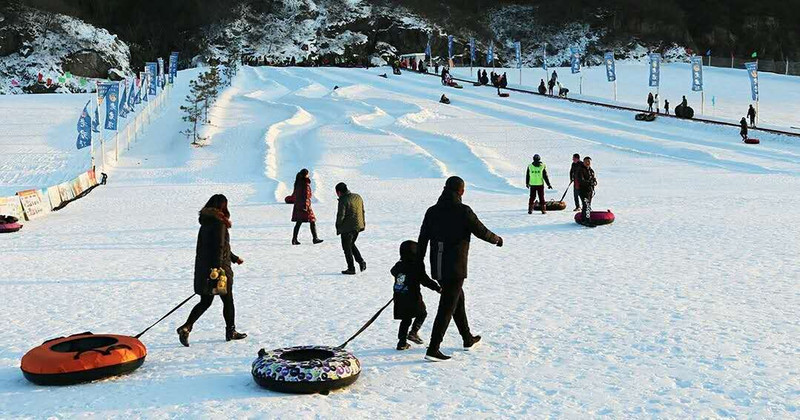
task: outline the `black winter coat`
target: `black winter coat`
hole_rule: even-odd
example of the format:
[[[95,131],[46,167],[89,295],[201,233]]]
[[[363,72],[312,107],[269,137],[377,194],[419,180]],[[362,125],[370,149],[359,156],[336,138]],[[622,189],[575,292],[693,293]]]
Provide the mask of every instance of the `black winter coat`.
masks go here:
[[[421,292],[420,284],[434,291],[440,291],[441,287],[426,274],[424,266],[420,266],[416,261],[406,261],[402,260],[397,262],[390,272],[394,278],[394,319],[400,320],[404,319],[415,318],[426,312],[426,309]]]
[[[423,263],[429,242],[431,250],[430,255],[430,261],[432,276],[435,280],[450,279],[463,279],[467,277],[469,245],[472,234],[488,243],[497,244],[499,237],[485,227],[469,206],[462,204],[460,196],[455,192],[446,189],[440,197],[436,205],[429,208],[425,215],[418,240],[419,262]]]
[[[199,295],[211,295],[211,288],[208,281],[211,268],[223,268],[227,276],[229,287],[232,286],[234,276],[230,263],[238,261],[239,257],[231,252],[229,240],[229,221],[219,210],[212,208],[205,208],[200,211],[199,222],[201,226],[198,235],[194,275],[194,292]]]
[[[579,190],[581,195],[588,196],[593,195],[597,181],[594,170],[591,168],[583,165],[577,173],[577,177],[579,185]]]
[[[582,162],[578,161],[580,162],[574,162],[571,164],[570,175],[570,180],[574,182],[575,186],[574,187],[578,189],[580,185],[579,181],[577,177],[579,172],[581,168],[585,166]]]

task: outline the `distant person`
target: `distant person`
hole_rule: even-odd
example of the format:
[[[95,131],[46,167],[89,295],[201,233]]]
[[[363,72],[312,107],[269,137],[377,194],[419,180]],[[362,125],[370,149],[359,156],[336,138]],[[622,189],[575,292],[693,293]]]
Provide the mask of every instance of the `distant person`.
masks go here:
[[[562,86],[560,82],[556,82],[557,84],[558,92],[558,96],[563,98],[567,98],[569,91],[569,89]]]
[[[669,110],[669,101],[665,99],[664,105],[665,111],[665,115],[670,115]]]
[[[750,104],[749,107],[747,115],[750,121],[750,126],[751,128],[755,128],[756,116],[756,111],[752,104]]]
[[[297,173],[294,185],[293,194],[295,200],[293,204],[292,219],[295,223],[292,240],[292,245],[299,245],[298,236],[301,225],[306,222],[310,224],[310,228],[313,244],[318,244],[324,241],[318,238],[315,221],[316,221],[315,215],[311,207],[312,194],[311,183],[308,170],[304,168]]]
[[[573,196],[575,204],[574,212],[581,211],[579,195],[580,183],[578,176],[579,172],[583,166],[583,164],[578,153],[574,153],[572,158],[572,162],[569,174],[570,174],[570,178],[573,184]]]
[[[688,101],[684,94],[684,96],[683,95],[681,105],[683,108],[687,108],[688,106]]]
[[[554,94],[555,80],[551,79],[548,82],[548,94],[552,96]]]
[[[423,340],[419,337],[418,333],[427,316],[426,308],[421,291],[421,285],[439,293],[441,292],[441,286],[429,277],[425,270],[424,264],[419,264],[417,242],[408,240],[402,243],[400,247],[400,259],[390,271],[394,279],[394,320],[401,320],[398,336],[397,350],[405,350],[410,348],[408,341],[418,344],[423,344]]]
[[[223,315],[226,326],[226,341],[245,339],[246,334],[237,332],[235,325],[235,312],[232,288],[234,275],[231,267],[231,263],[242,264],[243,260],[231,252],[229,231],[231,224],[227,198],[221,194],[215,194],[208,201],[199,213],[199,220],[200,228],[198,234],[194,271],[194,292],[202,298],[191,311],[186,322],[177,329],[180,343],[185,347],[189,347],[189,336],[194,324],[211,305],[216,292],[223,303]],[[217,282],[211,280],[212,269],[222,270],[227,278],[227,286],[224,294],[214,290]]]
[[[654,97],[655,102],[656,112],[658,115],[660,112],[660,104],[659,95],[657,92]]]
[[[591,158],[587,156],[583,160],[583,165],[580,169],[578,176],[580,192],[579,194],[581,199],[582,206],[583,224],[592,227],[595,225],[591,220],[591,205],[595,192],[595,188],[597,184],[596,176],[594,171],[591,167]]]
[[[530,192],[528,208],[528,214],[532,214],[534,207],[534,203],[538,194],[542,214],[546,214],[546,207],[544,185],[546,182],[548,189],[552,189],[548,176],[545,164],[542,162],[539,154],[535,154],[533,157],[533,161],[528,167],[526,173],[526,187],[529,188]]]
[[[434,61],[435,70],[435,74],[439,74],[439,64],[437,60],[435,63]]]
[[[747,139],[748,137],[748,125],[746,120],[744,116],[740,121],[740,134],[742,138],[743,141]]]
[[[558,80],[558,75],[556,71],[557,70],[553,70],[552,74],[551,75],[551,80],[553,80],[555,82],[559,81]]]
[[[480,81],[482,85],[486,85],[489,83],[489,79],[486,70],[484,69],[482,73],[482,75]]]
[[[506,88],[508,84],[507,77],[506,73],[504,72],[499,81],[499,87],[502,88]]]
[[[365,217],[363,201],[360,195],[350,192],[346,184],[341,182],[336,185],[335,190],[338,197],[338,207],[336,223],[336,230],[338,235],[341,235],[341,242],[347,265],[347,269],[341,272],[346,275],[352,275],[356,274],[354,261],[359,264],[360,271],[366,271],[366,263],[356,245],[355,244],[360,232],[365,231]]]
[[[541,79],[540,82],[540,84],[538,88],[538,93],[541,95],[545,95],[547,90],[545,83],[543,79]]]
[[[652,91],[648,95],[647,101],[648,107],[648,112],[653,112],[653,105],[655,101]]]
[[[427,210],[420,231],[418,243],[418,264],[422,265],[430,244],[430,260],[432,277],[440,283],[442,290],[436,317],[433,325],[431,338],[425,358],[431,361],[445,361],[451,358],[440,352],[440,345],[452,318],[455,322],[462,339],[465,350],[473,348],[481,339],[480,335],[475,336],[471,334],[466,313],[464,295],[462,287],[467,275],[467,270],[470,239],[472,235],[499,247],[503,247],[503,240],[484,226],[469,206],[462,203],[466,183],[459,177],[453,176],[447,179],[444,189],[436,204]]]

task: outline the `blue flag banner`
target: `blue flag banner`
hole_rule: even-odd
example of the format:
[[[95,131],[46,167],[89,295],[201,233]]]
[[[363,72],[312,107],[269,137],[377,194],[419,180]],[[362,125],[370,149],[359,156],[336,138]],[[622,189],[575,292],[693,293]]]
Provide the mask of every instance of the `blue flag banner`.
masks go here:
[[[489,47],[488,46],[487,60],[487,64],[491,64],[493,61],[493,41],[491,41]]]
[[[703,91],[703,68],[702,57],[698,56],[691,56],[692,82],[692,90],[696,92]]]
[[[91,133],[92,121],[89,110],[90,100],[85,106],[78,120],[77,125],[78,137],[77,135],[76,145],[77,149],[81,149],[91,145]]]
[[[752,100],[758,101],[759,97],[759,92],[758,69],[758,62],[752,62],[748,63],[744,63],[748,73],[751,85],[751,92]]]
[[[709,48],[706,53],[706,56],[711,56],[712,52],[711,48],[710,50]]]
[[[172,78],[173,79],[177,78],[178,68],[178,66],[179,52],[172,52],[170,56],[175,58],[171,60],[170,71]]]
[[[542,52],[543,56],[542,61],[542,67],[546,73],[548,71],[547,62],[546,43],[545,43],[542,48]]]
[[[660,75],[661,55],[657,53],[648,54],[650,59],[649,72],[649,87],[658,87],[660,83]]]
[[[110,83],[98,82],[97,85],[97,99],[98,105],[102,104],[102,103],[106,96],[108,90],[110,86]]]
[[[613,52],[607,52],[604,56],[604,61],[605,63],[608,82],[616,82],[616,77],[615,60]]]
[[[517,42],[514,42],[515,51],[515,55],[517,63],[517,67],[518,69],[522,67],[521,58],[521,42],[519,41],[515,41]]]
[[[429,35],[427,42],[425,53],[429,58],[432,58],[431,44],[431,40]]]
[[[581,55],[581,50],[576,47],[570,47],[571,57],[571,70],[572,74],[576,74],[581,72],[581,61],[580,63]]]
[[[131,78],[129,83],[130,87],[129,94],[128,92],[128,97],[127,106],[129,111],[132,112],[134,111],[136,101],[135,100],[135,96],[134,92],[136,91],[137,84],[135,78]]]
[[[112,82],[106,94],[106,115],[104,128],[107,130],[117,130],[119,98],[119,82]]]
[[[452,53],[453,37],[452,35],[448,35],[448,58],[451,59],[452,59],[453,55]]]
[[[145,67],[148,74],[148,95],[153,95],[153,96],[157,94],[157,76],[158,72],[157,67],[157,62],[148,62]]]
[[[98,133],[100,132],[99,127],[100,122],[99,113],[98,111],[99,105],[94,108],[94,117],[91,121],[91,128],[93,132]]]
[[[145,72],[143,74],[141,79],[142,83],[140,94],[142,101],[147,102],[148,102],[148,97],[149,95],[146,89],[149,89],[149,74]]]
[[[127,114],[127,96],[128,92],[127,81],[123,80],[121,83],[122,87],[122,92],[120,96],[118,113],[120,118],[126,118]]]
[[[470,38],[469,42],[470,48],[470,55],[471,63],[475,61],[476,59],[475,40],[474,38]]]
[[[138,82],[137,96],[135,102],[136,104],[140,104],[144,99],[146,102],[146,94],[145,90],[146,82],[146,72],[140,72]]]
[[[163,58],[159,58],[157,59],[158,67],[158,78],[159,86],[163,89],[166,83],[165,75],[164,62]]]

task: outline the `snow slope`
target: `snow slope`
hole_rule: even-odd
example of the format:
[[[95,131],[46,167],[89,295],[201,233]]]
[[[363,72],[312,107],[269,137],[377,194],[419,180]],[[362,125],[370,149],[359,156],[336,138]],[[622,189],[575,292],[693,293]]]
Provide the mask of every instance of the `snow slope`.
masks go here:
[[[702,93],[691,91],[691,69],[688,63],[662,63],[662,76],[660,89],[648,87],[649,69],[646,60],[616,62],[617,82],[617,101],[625,105],[646,109],[647,93],[652,90],[654,94],[659,92],[662,106],[665,99],[670,102],[670,112],[679,104],[684,94],[697,117],[714,118],[736,123],[746,114],[750,104],[756,105],[751,97],[749,77],[745,70],[714,67],[704,67],[705,113],[701,113]],[[761,72],[759,76],[760,86],[759,124],[800,133],[800,90],[796,89],[800,81],[797,77]],[[520,71],[515,68],[501,68],[494,71],[506,72],[510,86],[536,91],[541,79],[549,80],[552,71],[556,71],[563,86],[571,90],[568,96],[613,103],[614,96],[613,83],[608,82],[604,66],[583,67],[583,95],[580,95],[580,74],[571,74],[570,68],[550,68],[546,74],[542,68],[526,68],[522,70],[522,85],[520,85]],[[458,68],[453,71],[454,75],[472,80],[478,79],[475,71],[471,77],[469,68]],[[492,68],[486,68],[489,73]]]
[[[9,417],[317,417],[330,418],[487,417],[652,418],[793,417],[800,405],[797,291],[800,225],[791,222],[794,195],[800,190],[800,145],[793,139],[764,135],[760,146],[741,145],[734,129],[674,120],[636,123],[630,113],[517,94],[503,100],[488,88],[444,89],[436,78],[409,73],[379,78],[386,69],[244,68],[212,112],[209,147],[191,148],[180,134],[177,108],[190,78],[179,77],[172,101],[110,175],[109,184],[47,218],[31,223],[19,234],[0,237],[0,283],[8,300],[6,321],[0,327],[0,412]],[[392,295],[389,268],[396,262],[399,242],[416,237],[425,209],[436,201],[446,176],[458,173],[469,183],[464,200],[507,244],[501,249],[475,240],[464,290],[472,328],[486,343],[476,352],[463,353],[452,325],[442,349],[455,355],[451,364],[426,364],[421,346],[406,352],[394,351],[397,323],[387,313],[348,347],[363,361],[363,376],[351,388],[325,396],[285,396],[261,390],[248,373],[258,349],[307,344],[338,345],[354,332]],[[20,357],[46,338],[83,331],[136,334],[190,294],[198,211],[210,194],[219,192],[229,196],[233,221],[232,248],[247,261],[236,269],[237,327],[251,335],[244,341],[225,344],[218,302],[195,326],[189,350],[179,345],[174,330],[189,313],[185,307],[142,337],[150,353],[144,366],[130,376],[74,387],[44,388],[30,385],[18,371]],[[599,178],[595,209],[613,208],[618,218],[614,225],[590,230],[575,225],[570,212],[527,215],[523,173],[532,153],[540,153],[548,165],[556,199],[565,191],[571,154],[591,155]],[[366,200],[367,229],[358,241],[370,268],[354,278],[338,275],[344,264],[334,231],[336,201],[333,186],[343,180]],[[298,169],[311,169],[319,228],[325,243],[313,247],[305,227],[301,234],[302,246],[291,246],[290,207],[281,203]],[[31,162],[30,174],[5,184],[25,184],[59,168]],[[421,332],[427,341],[438,296],[425,290],[430,317]],[[452,106],[437,104],[442,92],[451,98]],[[42,97],[41,107],[55,99]]]

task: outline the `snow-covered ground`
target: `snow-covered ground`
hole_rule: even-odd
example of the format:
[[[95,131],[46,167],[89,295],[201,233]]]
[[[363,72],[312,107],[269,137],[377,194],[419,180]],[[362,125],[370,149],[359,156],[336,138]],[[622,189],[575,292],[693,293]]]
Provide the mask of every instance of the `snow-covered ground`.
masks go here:
[[[800,187],[800,144],[796,139],[761,135],[761,146],[742,145],[736,129],[676,120],[637,123],[631,113],[524,95],[501,99],[489,88],[444,89],[435,77],[411,74],[378,78],[387,69],[244,68],[213,110],[210,146],[192,149],[181,134],[177,108],[190,79],[182,72],[169,105],[110,173],[109,184],[51,216],[28,224],[19,234],[0,236],[0,286],[3,290],[5,322],[0,325],[0,411],[3,417],[322,417],[326,418],[489,417],[650,418],[793,417],[800,406],[800,347],[800,295],[797,290],[800,225],[791,219]],[[503,249],[474,241],[465,291],[471,326],[486,342],[478,351],[463,354],[455,327],[451,326],[442,349],[455,355],[451,364],[425,363],[421,345],[405,352],[394,351],[397,322],[387,313],[349,346],[365,366],[361,377],[351,388],[325,396],[287,396],[265,391],[253,382],[248,371],[258,349],[307,344],[338,345],[353,333],[392,295],[389,268],[396,262],[400,241],[416,238],[425,209],[437,200],[446,175],[462,175],[469,184],[464,200],[505,242]],[[188,305],[142,337],[150,352],[144,365],[132,375],[79,386],[47,388],[30,385],[18,371],[21,355],[47,338],[89,330],[135,335],[191,293],[198,211],[211,193],[227,194],[232,210],[232,247],[246,262],[236,270],[237,327],[251,335],[244,341],[225,343],[219,302],[196,324],[189,350],[178,345],[175,329],[188,315]],[[543,155],[555,188],[547,197],[558,198],[564,191],[572,153],[592,156],[599,180],[595,208],[615,210],[615,224],[590,230],[574,224],[571,211],[527,215],[524,170],[534,152]],[[367,231],[358,239],[370,269],[354,278],[338,275],[345,265],[333,228],[336,204],[333,186],[343,180],[366,200]],[[29,172],[19,178],[2,167],[3,188],[32,184],[72,165],[75,129],[58,132],[65,119],[37,125],[38,144],[61,143],[62,161],[21,153],[15,167]],[[281,203],[298,169],[311,169],[319,228],[325,243],[313,246],[304,227],[300,246],[291,246],[290,207]],[[0,113],[2,151],[34,130],[9,123],[15,116]],[[56,95],[17,99],[79,112],[85,101]],[[427,341],[438,297],[425,291],[430,317],[422,331]],[[787,107],[796,105],[787,88],[781,99]],[[451,97],[452,105],[437,104],[442,92]]]
[[[703,114],[701,93],[691,91],[692,78],[690,65],[686,63],[662,63],[661,89],[650,88],[648,84],[649,70],[647,61],[616,62],[617,82],[617,101],[625,105],[646,108],[647,92],[659,93],[663,111],[663,100],[669,100],[671,113],[681,102],[682,96],[686,96],[690,106],[694,108],[696,116],[724,120],[736,124],[746,113],[750,104],[756,105],[752,100],[748,75],[745,70],[704,66],[705,105]],[[800,79],[796,76],[788,76],[765,72],[759,72],[760,84],[759,121],[762,125],[800,133]],[[526,68],[522,70],[522,87],[535,91],[542,79],[547,80],[555,69],[563,86],[570,89],[569,96],[604,102],[614,102],[614,84],[608,82],[604,66],[583,67],[583,88],[580,96],[580,74],[571,74],[570,68],[550,68],[546,75],[543,69]],[[520,72],[517,68],[501,68],[494,71],[506,72],[510,86],[519,88]],[[455,75],[473,80],[477,77],[474,69],[471,77],[469,68],[459,68],[452,71]]]

